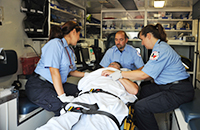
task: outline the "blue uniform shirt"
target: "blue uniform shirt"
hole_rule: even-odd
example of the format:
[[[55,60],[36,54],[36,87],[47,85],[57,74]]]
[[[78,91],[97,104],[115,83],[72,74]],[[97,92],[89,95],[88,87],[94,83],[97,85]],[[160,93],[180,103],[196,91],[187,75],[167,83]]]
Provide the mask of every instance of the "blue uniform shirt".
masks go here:
[[[62,44],[61,39],[56,38],[51,40],[47,43],[46,43],[42,49],[42,53],[41,58],[35,70],[36,73],[39,74],[47,80],[53,84],[50,72],[49,67],[58,68],[61,76],[62,83],[64,83],[67,81],[67,77],[70,71],[72,71],[76,70],[76,66],[74,60],[72,59],[75,59],[75,55],[71,49],[69,47],[66,40],[64,38],[62,39],[63,43]],[[69,68],[70,64],[70,62],[69,58],[71,58],[72,63],[73,65],[73,69],[71,69]],[[66,50],[65,47],[66,47],[69,53],[70,57],[68,55]]]
[[[123,51],[121,53],[119,50],[116,46],[116,45],[109,49],[108,49],[100,63],[100,65],[104,67],[108,67],[108,65],[112,62],[116,61],[120,63],[121,64],[123,68],[127,68],[131,70],[134,70],[139,68],[143,66],[144,64],[144,63],[142,59],[140,54],[139,53],[133,46],[126,44],[126,45]]]
[[[182,64],[181,57],[165,42],[158,40],[154,46],[151,53],[149,61],[147,62],[142,70],[144,72],[153,78],[156,84],[165,84],[180,80],[185,79],[189,77],[189,75],[186,71],[185,67]]]

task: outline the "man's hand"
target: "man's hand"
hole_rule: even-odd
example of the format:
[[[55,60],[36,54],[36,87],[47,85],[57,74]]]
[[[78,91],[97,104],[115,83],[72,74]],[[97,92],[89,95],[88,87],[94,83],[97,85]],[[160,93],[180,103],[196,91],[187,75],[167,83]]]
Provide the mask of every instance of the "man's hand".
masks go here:
[[[103,70],[101,75],[104,76],[108,76],[116,71],[107,70]]]

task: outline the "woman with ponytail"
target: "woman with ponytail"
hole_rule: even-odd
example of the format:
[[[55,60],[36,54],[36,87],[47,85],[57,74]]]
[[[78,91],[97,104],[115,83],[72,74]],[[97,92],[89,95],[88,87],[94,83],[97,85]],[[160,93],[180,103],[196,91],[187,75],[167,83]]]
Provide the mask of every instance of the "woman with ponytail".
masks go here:
[[[136,80],[153,79],[153,83],[142,86],[139,95],[139,100],[135,103],[134,108],[136,119],[136,124],[139,130],[159,130],[156,120],[154,116],[155,113],[164,113],[169,112],[177,108],[182,104],[188,102],[192,100],[194,95],[194,91],[192,83],[189,81],[190,75],[186,71],[185,67],[182,64],[181,58],[167,43],[167,39],[166,34],[162,25],[158,23],[159,24],[153,25],[147,25],[139,32],[138,36],[141,40],[142,45],[144,45],[148,49],[152,49],[152,53],[151,53],[149,61],[144,65],[143,69],[124,72],[120,73],[106,70],[102,72],[102,76],[110,76],[116,78],[114,79],[125,78]]]
[[[26,93],[28,97],[32,102],[45,109],[49,111],[53,111],[57,117],[60,113],[62,104],[66,102],[70,102],[79,92],[76,85],[72,84],[66,82],[69,75],[77,77],[83,77],[86,73],[77,71],[74,59],[75,59],[75,55],[71,46],[75,46],[79,39],[81,27],[75,22],[73,21],[69,21],[61,26],[52,26],[49,37],[48,41],[42,49],[42,53],[41,58],[34,72],[28,80],[25,86]]]

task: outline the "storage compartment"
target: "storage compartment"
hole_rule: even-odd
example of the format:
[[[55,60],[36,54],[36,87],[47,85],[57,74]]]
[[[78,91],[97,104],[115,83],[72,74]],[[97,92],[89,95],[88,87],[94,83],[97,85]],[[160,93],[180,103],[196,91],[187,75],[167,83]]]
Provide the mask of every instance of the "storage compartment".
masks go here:
[[[23,72],[24,75],[28,75],[32,74],[40,58],[36,56],[34,57],[21,57],[20,60],[22,64],[22,68]]]

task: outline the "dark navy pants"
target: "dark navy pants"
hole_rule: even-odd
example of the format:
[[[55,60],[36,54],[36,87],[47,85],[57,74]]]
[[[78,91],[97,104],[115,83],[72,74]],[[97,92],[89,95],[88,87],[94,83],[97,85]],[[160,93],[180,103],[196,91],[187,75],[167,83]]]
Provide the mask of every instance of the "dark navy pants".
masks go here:
[[[192,100],[194,96],[194,90],[192,85],[189,81],[187,82],[181,82],[176,84],[164,85],[159,86],[159,85],[152,83],[153,84],[148,84],[142,87],[140,92],[139,99],[136,103],[135,102],[134,108],[136,119],[136,124],[139,129],[140,130],[159,130],[156,120],[154,116],[155,113],[164,113],[169,112],[177,108],[182,104],[188,102]]]
[[[51,111],[55,113],[55,116],[59,116],[60,115],[60,111],[63,103],[60,100],[57,96],[58,96],[54,88],[53,84],[49,83],[51,82],[44,81],[35,76],[31,76],[28,80],[25,86],[25,90],[28,97],[30,101],[31,101],[41,107],[49,111]],[[79,90],[77,89],[77,85],[72,84],[68,83],[64,83],[66,84],[63,84],[64,91],[68,97],[68,95],[77,96],[79,92]]]

